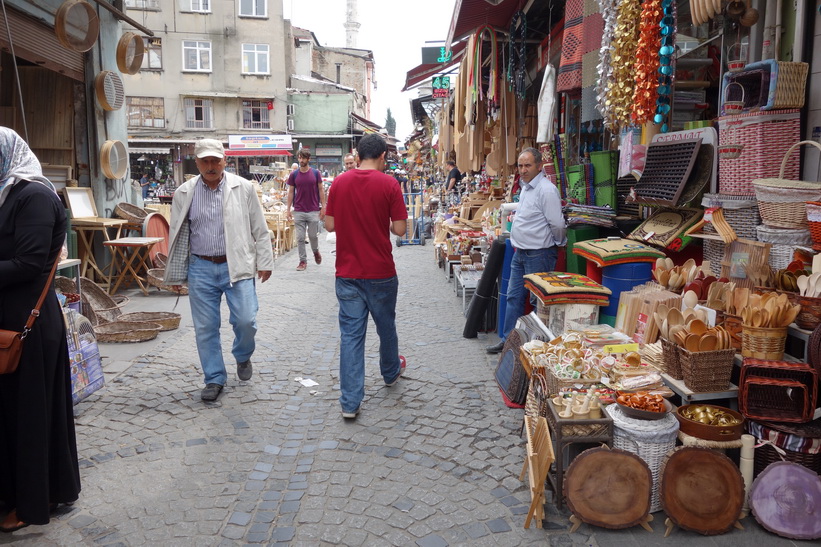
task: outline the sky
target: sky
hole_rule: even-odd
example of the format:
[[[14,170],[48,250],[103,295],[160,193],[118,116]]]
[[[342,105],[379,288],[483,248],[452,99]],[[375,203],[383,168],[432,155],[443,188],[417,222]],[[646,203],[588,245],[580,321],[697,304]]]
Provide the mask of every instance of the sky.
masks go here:
[[[438,46],[443,44],[425,44],[426,41],[445,41],[452,16],[455,0],[413,0],[407,3],[394,0],[357,0],[358,19],[361,24],[357,40],[357,48],[373,50],[377,85],[371,107],[371,121],[384,127],[388,108],[397,122],[396,137],[402,142],[414,131],[409,102],[419,95],[416,89],[402,93],[407,71],[421,64],[421,48],[425,46]],[[321,45],[331,47],[345,47],[345,23],[346,0],[283,0],[283,15],[298,27],[313,31]]]

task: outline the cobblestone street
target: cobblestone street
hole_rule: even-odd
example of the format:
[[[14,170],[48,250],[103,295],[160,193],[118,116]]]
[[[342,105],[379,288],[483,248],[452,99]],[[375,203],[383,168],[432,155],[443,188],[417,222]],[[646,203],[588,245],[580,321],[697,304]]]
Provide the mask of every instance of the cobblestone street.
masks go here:
[[[322,237],[323,264],[298,273],[296,251],[279,258],[270,281],[258,287],[260,307],[253,379],[239,383],[229,351],[232,335],[223,327],[223,348],[229,368],[229,384],[216,404],[205,404],[198,399],[202,384],[187,299],[181,298],[176,310],[184,315],[180,330],[162,334],[156,341],[127,347],[104,345],[108,385],[75,408],[83,491],[76,505],[59,509],[49,526],[30,526],[11,535],[0,535],[0,544],[39,545],[233,545],[254,543],[304,545],[417,545],[425,547],[452,545],[729,545],[765,541],[767,545],[792,543],[765,533],[749,518],[743,521],[748,530],[710,538],[679,530],[663,540],[663,513],[656,513],[653,535],[643,530],[606,531],[583,525],[576,534],[568,534],[567,512],[560,516],[549,502],[545,529],[523,527],[531,496],[519,479],[524,453],[520,431],[522,411],[504,407],[493,377],[496,358],[485,354],[484,346],[496,338],[463,339],[461,301],[434,262],[432,246],[410,246],[394,250],[401,284],[397,317],[401,351],[409,362],[406,374],[394,387],[386,388],[378,372],[376,335],[372,325],[368,333],[366,397],[357,421],[343,421],[338,401],[338,334],[332,247]],[[130,309],[172,310],[175,296],[152,292],[149,297],[133,294]],[[297,376],[319,382],[314,388],[300,385]]]

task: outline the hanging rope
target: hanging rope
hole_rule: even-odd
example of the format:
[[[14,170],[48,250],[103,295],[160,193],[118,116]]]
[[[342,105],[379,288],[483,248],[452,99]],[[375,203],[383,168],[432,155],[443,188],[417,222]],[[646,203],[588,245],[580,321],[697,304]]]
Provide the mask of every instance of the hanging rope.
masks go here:
[[[10,52],[14,65],[14,69],[20,107],[20,117],[23,127],[24,139],[28,144],[29,140],[23,98],[20,82],[17,59],[14,51],[14,47],[4,0],[0,0],[0,5],[2,5],[3,15],[6,28]]]
[[[525,39],[527,27],[526,20],[526,16],[523,11],[519,10],[512,16],[509,39],[509,49],[507,73],[507,77],[509,89],[515,92],[516,97],[522,100],[525,96],[525,85],[526,71],[525,67],[526,45]]]

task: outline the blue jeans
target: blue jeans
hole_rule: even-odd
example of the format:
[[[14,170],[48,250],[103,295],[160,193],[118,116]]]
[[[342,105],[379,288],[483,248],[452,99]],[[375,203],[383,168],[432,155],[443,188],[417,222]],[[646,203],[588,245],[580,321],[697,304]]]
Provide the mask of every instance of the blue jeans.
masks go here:
[[[380,279],[368,279],[336,278],[336,293],[339,305],[340,347],[340,385],[341,395],[339,399],[343,412],[353,412],[358,409],[364,397],[365,373],[365,342],[369,312],[374,321],[380,341],[380,371],[385,382],[390,383],[396,379],[400,371],[398,340],[395,324],[395,312],[398,288],[398,277]]]
[[[237,363],[248,361],[255,350],[256,316],[258,305],[254,278],[246,279],[231,284],[227,263],[217,264],[191,255],[188,276],[189,298],[194,326],[197,348],[206,384],[212,383],[226,385],[227,377],[220,341],[220,307],[222,295],[225,295],[229,310],[229,321],[233,328],[234,338],[232,353]]]
[[[528,274],[553,271],[558,257],[558,248],[554,246],[546,249],[534,250],[515,250],[512,260],[510,276],[508,284],[503,339],[506,339],[515,326],[517,320],[523,314],[525,307],[525,299],[527,292],[524,286],[524,276]]]

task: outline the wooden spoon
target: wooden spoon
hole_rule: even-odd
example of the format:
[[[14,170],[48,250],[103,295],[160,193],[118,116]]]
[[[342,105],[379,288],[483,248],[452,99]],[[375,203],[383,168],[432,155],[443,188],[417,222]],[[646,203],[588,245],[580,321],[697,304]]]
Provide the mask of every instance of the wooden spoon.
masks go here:
[[[667,322],[670,327],[677,326],[684,326],[684,319],[681,311],[673,307],[669,312],[667,316]]]
[[[700,338],[698,347],[699,351],[712,351],[718,349],[718,339],[716,335],[712,333],[706,333]]]
[[[699,301],[698,296],[693,290],[687,290],[683,296],[682,301],[686,308],[695,308]]]
[[[788,309],[787,312],[781,322],[781,327],[788,326],[793,322],[801,310],[801,305],[795,305]]]

